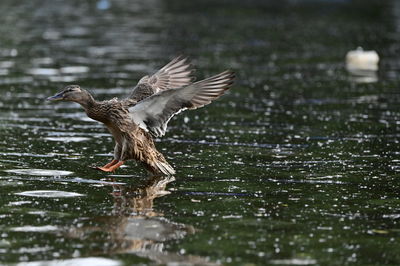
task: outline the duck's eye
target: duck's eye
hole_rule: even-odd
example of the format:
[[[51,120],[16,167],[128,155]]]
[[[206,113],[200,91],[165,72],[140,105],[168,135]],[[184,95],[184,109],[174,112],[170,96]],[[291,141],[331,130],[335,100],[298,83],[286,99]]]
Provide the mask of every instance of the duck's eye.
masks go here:
[[[69,92],[77,91],[77,88],[70,88],[65,91],[66,93]]]

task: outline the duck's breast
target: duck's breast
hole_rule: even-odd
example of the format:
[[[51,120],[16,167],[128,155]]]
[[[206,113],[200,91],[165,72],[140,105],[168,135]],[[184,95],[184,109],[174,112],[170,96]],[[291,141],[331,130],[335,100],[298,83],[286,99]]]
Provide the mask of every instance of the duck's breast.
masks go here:
[[[121,146],[123,142],[122,136],[122,132],[117,129],[117,128],[107,125],[107,128],[112,135],[116,143],[120,144]]]

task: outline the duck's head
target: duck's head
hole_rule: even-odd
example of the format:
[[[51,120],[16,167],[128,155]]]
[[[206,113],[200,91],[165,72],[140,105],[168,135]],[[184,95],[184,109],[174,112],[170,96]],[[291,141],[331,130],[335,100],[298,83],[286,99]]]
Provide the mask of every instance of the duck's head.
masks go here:
[[[67,85],[62,91],[58,93],[53,96],[47,98],[47,100],[52,101],[71,101],[79,103],[85,103],[86,101],[91,100],[91,96],[87,91],[80,88],[80,86],[76,85]]]

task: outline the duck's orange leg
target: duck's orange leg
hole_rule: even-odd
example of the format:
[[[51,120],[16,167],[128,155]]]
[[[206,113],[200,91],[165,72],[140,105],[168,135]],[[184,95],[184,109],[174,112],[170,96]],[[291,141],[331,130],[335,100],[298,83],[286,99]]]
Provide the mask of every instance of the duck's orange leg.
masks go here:
[[[95,166],[91,166],[91,168],[101,170],[100,168],[104,168],[102,169],[108,168],[113,165],[114,165],[119,161],[115,159],[112,160],[112,161],[101,167]]]
[[[115,159],[114,159],[109,163],[108,163],[101,168],[109,168],[109,167],[114,165],[119,161]]]
[[[99,167],[98,169],[105,172],[112,172],[116,170],[118,168],[123,164],[124,164],[125,161],[118,161],[118,162],[112,165],[113,166],[105,167]]]

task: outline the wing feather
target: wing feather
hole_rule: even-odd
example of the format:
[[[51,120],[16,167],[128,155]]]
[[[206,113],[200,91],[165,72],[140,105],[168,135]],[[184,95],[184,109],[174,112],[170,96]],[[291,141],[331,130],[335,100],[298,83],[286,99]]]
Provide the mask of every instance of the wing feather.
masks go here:
[[[161,91],[175,88],[179,88],[188,85],[194,81],[194,77],[192,76],[194,69],[187,58],[182,56],[178,56],[151,76],[144,76],[138,83],[131,93],[128,98],[134,100],[138,102],[152,95]]]
[[[187,109],[196,109],[208,104],[222,95],[232,86],[235,75],[233,71],[224,71],[224,72],[209,78],[199,81],[187,86],[176,89],[164,90],[145,99],[129,109],[132,119],[136,123],[142,128],[150,132],[157,137],[164,135],[169,121],[175,114]]]

